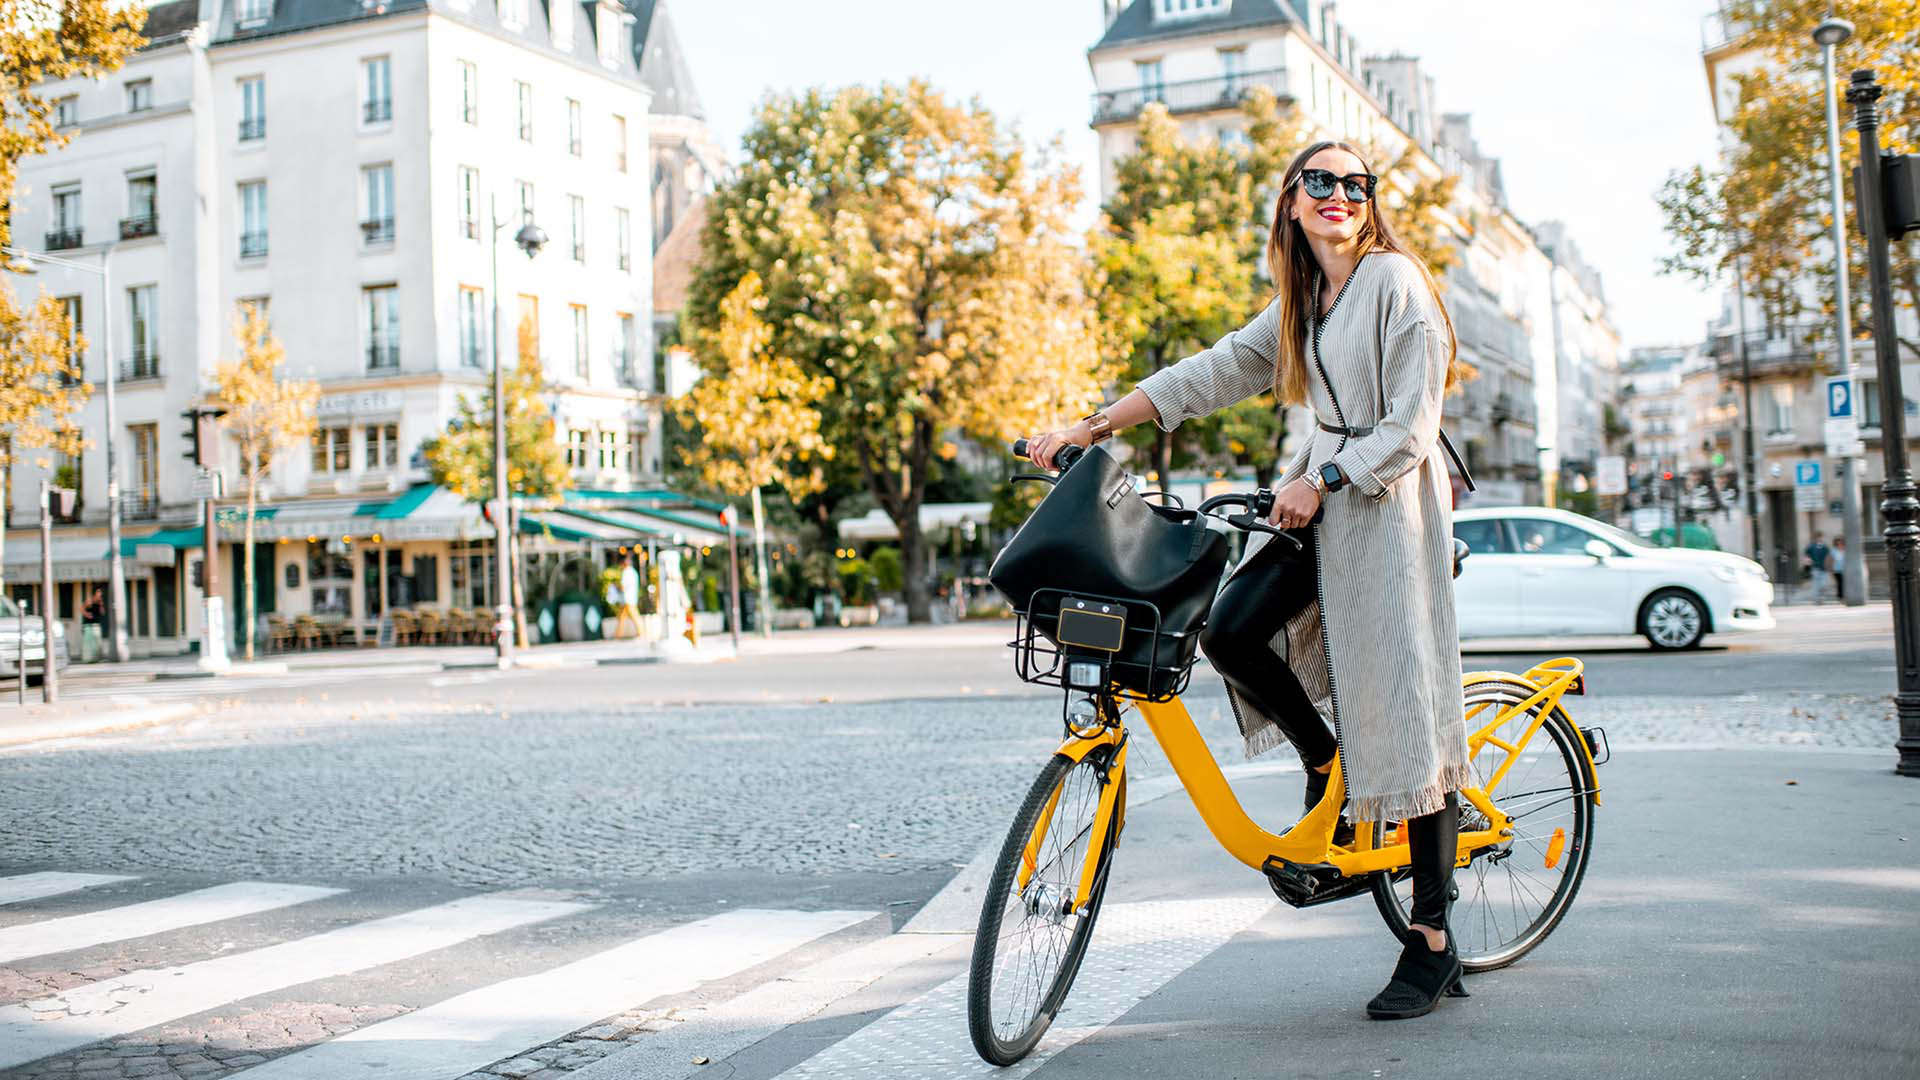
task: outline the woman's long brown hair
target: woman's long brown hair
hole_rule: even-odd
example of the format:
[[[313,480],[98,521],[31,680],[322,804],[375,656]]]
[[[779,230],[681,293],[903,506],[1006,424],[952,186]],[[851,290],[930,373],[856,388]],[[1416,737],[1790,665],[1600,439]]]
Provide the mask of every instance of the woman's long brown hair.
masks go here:
[[[1275,210],[1267,252],[1270,273],[1276,285],[1280,307],[1274,393],[1282,406],[1306,403],[1309,385],[1307,345],[1308,320],[1316,301],[1315,290],[1320,271],[1300,224],[1286,214],[1308,160],[1325,149],[1336,148],[1350,152],[1371,173],[1371,167],[1356,147],[1341,141],[1320,141],[1300,152],[1289,165]],[[1359,253],[1389,251],[1406,256],[1422,271],[1446,326],[1448,346],[1447,389],[1451,389],[1460,377],[1455,329],[1426,263],[1397,238],[1383,212],[1377,192],[1369,202],[1357,235]]]

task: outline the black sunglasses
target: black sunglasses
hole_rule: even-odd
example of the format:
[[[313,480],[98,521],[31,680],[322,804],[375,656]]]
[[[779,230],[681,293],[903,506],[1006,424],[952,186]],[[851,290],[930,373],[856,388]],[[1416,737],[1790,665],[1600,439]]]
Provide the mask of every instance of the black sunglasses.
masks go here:
[[[1347,198],[1353,202],[1367,202],[1372,198],[1378,179],[1375,175],[1368,173],[1352,174],[1342,177],[1323,169],[1306,169],[1300,175],[1300,183],[1306,194],[1315,199],[1325,199],[1331,197],[1337,185],[1344,186]]]

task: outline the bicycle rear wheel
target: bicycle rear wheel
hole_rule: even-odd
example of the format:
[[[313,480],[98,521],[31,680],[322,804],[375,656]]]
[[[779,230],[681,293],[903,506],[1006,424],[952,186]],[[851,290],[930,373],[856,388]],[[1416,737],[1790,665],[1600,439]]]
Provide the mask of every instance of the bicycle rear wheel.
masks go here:
[[[1501,843],[1474,851],[1469,865],[1454,872],[1458,895],[1448,920],[1465,971],[1484,972],[1512,964],[1542,942],[1565,916],[1581,884],[1589,857],[1594,824],[1592,794],[1595,784],[1570,719],[1556,706],[1533,739],[1522,747],[1491,799],[1512,820],[1514,835]],[[1502,680],[1472,684],[1466,691],[1466,708],[1483,707],[1467,721],[1470,732],[1490,724],[1499,712],[1532,697],[1534,687]],[[1409,869],[1374,875],[1372,886],[1378,910],[1398,938],[1410,925],[1412,883]],[[1474,786],[1482,787],[1509,755],[1494,744],[1485,742],[1473,758]],[[1514,744],[1538,714],[1538,705],[1505,719],[1491,734]],[[1475,831],[1487,827],[1482,813],[1461,798],[1460,831]],[[1380,847],[1397,840],[1398,821],[1374,822],[1372,846]]]
[[[1091,844],[1103,783],[1097,762],[1055,755],[1043,768],[1013,822],[990,879],[974,945],[968,993],[968,1023],[973,1045],[984,1060],[1003,1067],[1017,1062],[1031,1051],[1050,1025],[1077,974],[1104,896],[1119,816],[1114,814],[1087,904],[1076,912],[1071,905]],[[1030,840],[1043,818],[1048,822],[1024,889],[1018,878]],[[1087,757],[1104,757],[1103,749]]]

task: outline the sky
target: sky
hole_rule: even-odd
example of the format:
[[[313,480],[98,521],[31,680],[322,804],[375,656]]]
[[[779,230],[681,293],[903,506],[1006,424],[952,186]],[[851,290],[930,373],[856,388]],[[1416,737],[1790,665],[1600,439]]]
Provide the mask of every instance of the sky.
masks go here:
[[[1368,0],[1342,5],[1345,24],[1367,53],[1398,51],[1420,57],[1445,112],[1469,112],[1482,153],[1500,158],[1510,207],[1523,221],[1566,220],[1585,260],[1600,272],[1616,328],[1629,346],[1697,342],[1718,304],[1716,291],[1657,273],[1657,259],[1670,249],[1653,196],[1668,172],[1712,158],[1715,133],[1700,50],[1700,21],[1713,0],[1615,0],[1606,4],[1477,4],[1423,0]],[[1065,159],[1078,164],[1090,207],[1098,198],[1098,154],[1089,122],[1093,87],[1085,52],[1100,34],[1100,0],[735,0],[667,0],[713,131],[734,156],[756,103],[769,92],[926,78],[955,97],[977,97],[1034,143],[1060,138]]]

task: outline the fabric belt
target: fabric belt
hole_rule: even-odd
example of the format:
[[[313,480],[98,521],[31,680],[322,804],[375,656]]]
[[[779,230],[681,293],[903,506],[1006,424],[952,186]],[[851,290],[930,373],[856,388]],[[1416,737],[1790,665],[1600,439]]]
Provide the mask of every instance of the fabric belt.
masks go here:
[[[1471,474],[1443,429],[1439,433],[1439,441],[1461,477],[1467,490],[1471,493],[1477,489]],[[1374,433],[1375,427],[1343,427],[1329,424],[1316,418],[1320,429],[1348,438],[1362,438]]]

